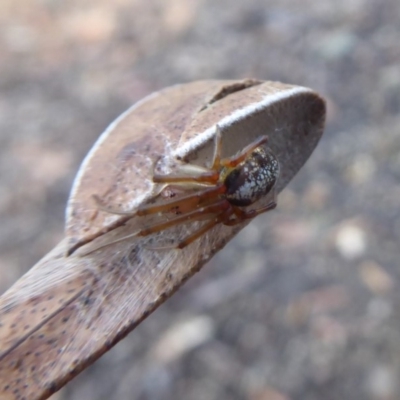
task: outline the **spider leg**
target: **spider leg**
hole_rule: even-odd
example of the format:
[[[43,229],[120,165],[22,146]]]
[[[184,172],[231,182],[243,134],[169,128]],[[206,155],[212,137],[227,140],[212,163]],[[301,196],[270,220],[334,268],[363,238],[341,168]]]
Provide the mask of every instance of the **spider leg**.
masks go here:
[[[211,170],[200,174],[196,176],[192,175],[162,175],[154,174],[153,179],[153,183],[169,183],[167,184],[176,183],[194,183],[213,184],[217,184],[219,177],[219,171]]]
[[[224,193],[226,190],[223,185],[218,185],[218,186],[202,190],[180,198],[175,200],[168,201],[161,204],[151,205],[144,205],[135,210],[129,211],[123,211],[106,206],[102,203],[101,198],[97,195],[92,195],[92,197],[95,202],[98,209],[107,213],[126,216],[136,216],[134,215],[143,216],[170,210],[174,208],[178,208],[183,206],[187,209],[191,210],[215,198],[219,195]]]
[[[220,201],[198,209],[191,212],[168,221],[151,226],[115,239],[89,250],[86,254],[89,254],[104,247],[139,236],[147,236],[164,230],[177,225],[198,220],[213,218],[209,214],[225,215],[229,211],[228,219],[232,212],[232,206],[225,200],[220,200]],[[203,227],[199,230],[200,232],[192,241],[198,237],[213,226],[219,223],[220,220],[212,219],[213,225],[209,228],[203,231]],[[175,246],[167,246],[163,247],[151,248],[155,250],[161,249],[179,248]],[[211,225],[209,223],[204,226]],[[194,236],[197,232],[190,236]],[[183,241],[186,242],[187,238]]]
[[[247,146],[241,151],[237,154],[231,157],[225,158],[221,160],[221,165],[225,167],[233,168],[235,167],[247,158],[251,152],[255,150],[256,148],[265,143],[268,141],[268,136],[263,136],[258,139]]]
[[[153,181],[157,183],[165,183],[166,185],[162,188],[158,194],[171,183],[181,184],[190,183],[197,184],[198,186],[208,188],[198,192],[198,196],[206,195],[207,197],[214,192],[215,187],[210,188],[209,184],[218,184],[219,172],[209,171],[195,177],[196,176],[155,175]],[[92,197],[95,202],[98,209],[111,214],[128,216],[141,215],[145,215],[158,212],[163,211],[165,207],[159,206],[144,206],[138,210],[132,210],[124,211],[104,205],[100,197],[96,194],[92,195]],[[177,207],[182,203],[186,203],[186,201],[197,195],[191,194],[191,195],[169,202],[164,203],[166,209]],[[216,192],[220,193],[220,184]],[[196,200],[194,204],[197,204]],[[153,207],[155,211],[152,211]]]
[[[219,170],[221,166],[221,152],[222,134],[221,130],[219,126],[220,125],[216,125],[216,129],[215,140],[214,149],[213,160],[210,169],[213,170]]]
[[[216,125],[216,129],[214,149],[213,158],[211,166],[208,170],[197,175],[164,175],[154,174],[153,178],[153,182],[158,183],[203,183],[216,184],[219,179],[219,172],[221,164],[221,150],[222,134],[219,125]]]
[[[229,219],[233,212],[233,208],[228,202],[227,204],[229,207],[223,212],[216,216],[210,221],[194,232],[176,245],[172,246],[172,248],[181,249],[189,245],[215,226],[222,222]],[[169,246],[164,248],[170,248]]]
[[[277,204],[275,200],[275,199],[271,201],[265,206],[255,210],[242,210],[238,207],[234,207],[233,213],[236,215],[236,218],[225,221],[224,224],[228,226],[233,226],[238,224],[248,219],[252,219],[258,215],[276,208]]]
[[[143,216],[171,210],[171,209],[179,207],[183,207],[186,209],[193,210],[201,204],[208,201],[213,199],[224,193],[226,190],[225,186],[220,184],[214,187],[201,190],[180,198],[175,200],[168,201],[161,204],[149,205],[145,205],[140,207],[136,210],[135,214],[139,216]]]
[[[141,230],[134,235],[139,236],[147,236],[154,233],[159,232],[174,226],[185,223],[193,221],[202,219],[205,215],[210,214],[219,214],[223,215],[225,211],[230,209],[231,205],[224,199],[204,207],[199,208],[191,212],[177,217],[165,222],[159,223]]]

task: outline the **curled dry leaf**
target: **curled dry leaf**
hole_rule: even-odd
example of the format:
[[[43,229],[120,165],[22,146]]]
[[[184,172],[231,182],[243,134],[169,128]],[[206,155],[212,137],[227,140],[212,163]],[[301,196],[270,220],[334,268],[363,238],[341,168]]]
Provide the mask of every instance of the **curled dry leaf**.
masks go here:
[[[181,196],[179,189],[160,193],[160,185],[152,183],[154,171],[163,174],[171,173],[184,163],[204,167],[212,163],[215,133],[218,125],[222,137],[221,150],[223,158],[232,156],[263,135],[269,135],[269,145],[279,162],[280,174],[274,189],[279,193],[298,171],[314,149],[322,133],[325,115],[325,102],[310,89],[273,82],[245,81],[204,81],[171,87],[149,96],[120,116],[101,136],[83,163],[74,184],[67,208],[66,238],[0,298],[0,391],[2,399],[45,399],[117,343],[198,270],[241,229],[247,224],[248,220],[230,227],[220,223],[182,249],[172,248],[171,244],[193,233],[205,221],[196,221],[178,225],[144,236],[136,236],[131,234],[156,222],[160,215],[156,213],[143,217],[134,216],[134,211],[146,204],[165,201],[165,196]],[[132,213],[128,216],[106,212],[92,199],[95,194],[106,207]],[[263,198],[257,202],[257,207],[265,206],[269,200]]]

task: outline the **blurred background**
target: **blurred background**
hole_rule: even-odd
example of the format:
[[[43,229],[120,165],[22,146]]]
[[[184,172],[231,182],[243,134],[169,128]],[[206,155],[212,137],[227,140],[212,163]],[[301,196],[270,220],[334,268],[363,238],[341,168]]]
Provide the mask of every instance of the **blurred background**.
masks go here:
[[[228,0],[86,0],[0,0],[0,288],[3,292],[63,237],[63,213],[72,181],[85,154],[107,125],[134,102],[153,91],[173,84],[208,78],[225,79],[253,77],[310,86],[328,99],[329,113],[325,135],[306,166],[280,196],[277,210],[256,219],[176,294],[111,351],[51,398],[55,400],[150,399],[224,400],[233,399],[264,400],[392,400],[400,398],[400,271],[399,266],[400,206],[400,6],[398,0],[250,0],[233,2]]]

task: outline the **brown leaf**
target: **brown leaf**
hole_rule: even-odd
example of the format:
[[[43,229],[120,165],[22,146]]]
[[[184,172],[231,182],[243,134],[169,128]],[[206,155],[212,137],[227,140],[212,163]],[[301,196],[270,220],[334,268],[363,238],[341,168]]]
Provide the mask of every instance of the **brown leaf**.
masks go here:
[[[222,129],[222,151],[224,156],[232,155],[264,134],[269,135],[269,145],[277,156],[281,171],[276,191],[281,191],[303,165],[315,147],[322,133],[325,114],[324,101],[310,89],[277,83],[246,80],[242,81],[204,81],[168,88],[141,101],[117,119],[99,139],[83,163],[74,184],[68,206],[66,238],[0,298],[0,391],[2,399],[45,399],[103,354],[126,335],[196,272],[248,222],[232,227],[218,225],[182,250],[172,249],[154,250],[154,245],[179,240],[195,228],[196,223],[177,226],[153,235],[120,240],[124,236],[149,223],[147,218],[112,215],[97,208],[92,196],[97,194],[107,206],[124,210],[133,210],[142,204],[153,201],[159,190],[152,182],[154,165],[172,169],[179,158],[204,167],[211,159],[216,123]]]

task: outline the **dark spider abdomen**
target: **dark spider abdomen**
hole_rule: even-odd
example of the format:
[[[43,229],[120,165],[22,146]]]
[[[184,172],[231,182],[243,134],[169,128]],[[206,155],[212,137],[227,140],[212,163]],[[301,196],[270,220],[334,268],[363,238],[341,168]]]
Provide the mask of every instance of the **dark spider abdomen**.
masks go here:
[[[225,198],[233,205],[244,207],[252,204],[270,192],[275,184],[279,174],[279,163],[272,151],[267,147],[259,147],[252,152],[250,156],[227,175],[224,181],[226,188]]]

